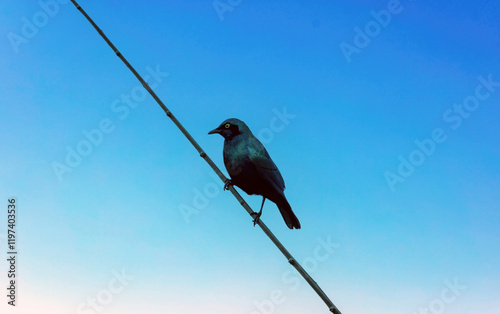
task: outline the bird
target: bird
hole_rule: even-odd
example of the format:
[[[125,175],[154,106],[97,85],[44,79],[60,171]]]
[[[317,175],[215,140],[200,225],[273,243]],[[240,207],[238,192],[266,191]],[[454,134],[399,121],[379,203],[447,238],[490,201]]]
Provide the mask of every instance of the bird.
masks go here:
[[[301,225],[284,194],[285,186],[284,180],[279,170],[269,155],[263,144],[256,138],[246,124],[240,120],[235,118],[231,118],[224,121],[216,128],[207,134],[219,134],[224,137],[223,158],[226,169],[230,177],[225,183],[224,190],[229,189],[230,184],[240,188],[249,195],[261,195],[263,198],[260,210],[255,216],[254,221],[254,225],[259,222],[265,200],[268,199],[276,204],[288,228],[293,229],[300,229]]]

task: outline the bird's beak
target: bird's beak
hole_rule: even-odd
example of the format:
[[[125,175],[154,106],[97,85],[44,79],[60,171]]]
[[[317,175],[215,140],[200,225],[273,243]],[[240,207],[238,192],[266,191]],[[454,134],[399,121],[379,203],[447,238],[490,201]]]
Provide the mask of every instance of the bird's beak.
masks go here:
[[[209,133],[208,131],[209,136],[211,134],[217,134],[215,133],[220,134],[220,130],[221,129],[217,128],[213,130],[212,129]]]

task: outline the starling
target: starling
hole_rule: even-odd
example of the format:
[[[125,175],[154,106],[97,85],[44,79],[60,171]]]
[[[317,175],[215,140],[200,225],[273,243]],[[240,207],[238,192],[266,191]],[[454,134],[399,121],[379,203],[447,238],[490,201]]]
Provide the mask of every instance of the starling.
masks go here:
[[[290,229],[301,229],[300,222],[293,212],[284,194],[285,184],[282,176],[263,145],[252,133],[245,123],[237,119],[233,118],[224,121],[220,126],[207,134],[213,134],[217,133],[225,138],[223,152],[224,163],[231,179],[226,182],[224,189],[227,189],[231,185],[237,186],[250,195],[259,195],[264,196],[260,210],[256,215],[254,219],[254,225],[259,221],[265,200],[268,199],[275,203],[279,209],[284,220]]]

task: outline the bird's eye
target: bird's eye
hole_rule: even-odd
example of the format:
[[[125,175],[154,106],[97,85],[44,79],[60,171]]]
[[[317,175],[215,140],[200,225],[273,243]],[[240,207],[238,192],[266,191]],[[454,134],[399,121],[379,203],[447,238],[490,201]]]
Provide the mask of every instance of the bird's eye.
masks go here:
[[[227,129],[230,128],[231,125],[228,123],[226,124],[225,125],[226,130]]]

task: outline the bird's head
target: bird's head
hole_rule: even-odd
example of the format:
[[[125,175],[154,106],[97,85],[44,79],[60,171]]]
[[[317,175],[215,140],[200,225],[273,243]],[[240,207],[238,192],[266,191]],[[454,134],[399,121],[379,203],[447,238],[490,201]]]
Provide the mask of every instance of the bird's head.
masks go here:
[[[226,120],[220,124],[217,128],[209,132],[208,134],[215,134],[217,133],[224,137],[225,139],[229,139],[237,135],[247,133],[251,133],[249,129],[244,122],[238,119],[232,118]]]

